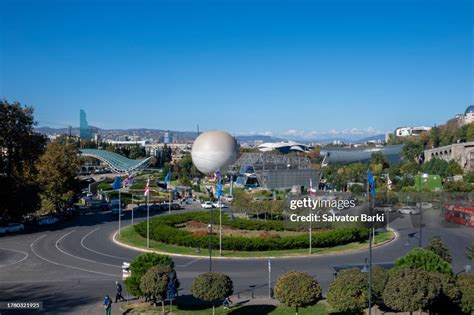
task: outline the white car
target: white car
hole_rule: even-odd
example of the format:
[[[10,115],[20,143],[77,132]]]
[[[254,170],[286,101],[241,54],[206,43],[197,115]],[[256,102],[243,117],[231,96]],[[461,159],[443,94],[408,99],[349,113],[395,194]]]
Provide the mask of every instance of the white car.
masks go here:
[[[233,196],[229,195],[227,195],[222,198],[225,202],[232,202],[233,200]]]
[[[411,215],[420,214],[420,210],[418,208],[410,207],[403,207],[398,209],[398,212],[402,214],[406,214]]]
[[[395,210],[395,208],[387,206],[383,206],[379,207],[376,207],[375,210],[381,212],[394,212]]]
[[[51,225],[56,223],[60,221],[59,220],[57,217],[50,216],[48,217],[43,218],[39,220],[38,221],[38,225]]]
[[[228,207],[221,202],[216,202],[211,205],[215,208],[224,208]]]
[[[203,203],[202,202],[201,207],[205,209],[209,209],[213,208],[213,203],[210,201],[208,201]]]
[[[11,223],[7,225],[0,227],[0,234],[12,233],[24,231],[24,225],[20,223]]]

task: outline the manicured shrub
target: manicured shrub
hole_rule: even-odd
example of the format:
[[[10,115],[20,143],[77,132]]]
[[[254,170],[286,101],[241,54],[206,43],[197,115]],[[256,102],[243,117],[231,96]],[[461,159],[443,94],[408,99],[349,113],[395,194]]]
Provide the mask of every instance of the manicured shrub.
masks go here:
[[[338,273],[335,280],[331,284],[327,296],[327,301],[332,311],[337,312],[347,312],[353,314],[360,314],[368,305],[368,278],[366,273],[362,273],[359,269],[355,268],[353,269],[344,270]]]
[[[458,277],[457,282],[459,288],[461,292],[461,300],[460,304],[462,311],[468,314],[474,314],[474,275],[462,275]]]
[[[140,288],[140,284],[142,276],[148,271],[151,267],[159,265],[164,266],[168,266],[173,269],[174,268],[174,264],[172,260],[169,256],[160,255],[153,253],[146,253],[139,256],[135,257],[132,261],[130,265],[131,276],[127,278],[124,282],[127,288],[128,292],[135,296],[142,296],[144,295]]]
[[[321,298],[321,288],[317,281],[307,272],[289,271],[279,277],[274,288],[276,298],[283,304],[289,307],[295,307],[296,313],[298,312],[298,308],[316,304]]]
[[[397,311],[406,312],[412,312],[426,309],[433,303],[440,293],[440,286],[432,276],[430,276],[430,273],[422,269],[400,268],[391,272],[383,293],[384,304]]]
[[[389,271],[379,266],[373,266],[372,269],[372,294],[375,301],[378,302],[382,300],[382,296],[384,289],[389,277]]]
[[[449,263],[453,262],[452,261],[452,257],[450,252],[443,242],[439,236],[433,236],[430,241],[425,247],[425,249],[432,252],[436,254],[444,260]]]
[[[180,246],[202,248],[209,246],[209,234],[193,233],[184,229],[177,228],[177,226],[189,221],[197,221],[209,224],[209,214],[204,212],[198,212],[196,213],[186,213],[155,218],[150,221],[150,238],[156,241],[168,244],[172,244]],[[254,237],[256,238],[237,236],[222,236],[222,248],[225,250],[240,251],[261,251],[305,248],[309,247],[309,240],[307,235],[301,233],[301,235],[265,238]],[[330,247],[355,242],[359,242],[365,240],[367,236],[367,229],[360,227],[336,227],[338,228],[313,232],[312,241],[312,247]],[[258,221],[235,218],[232,222],[227,216],[223,216],[223,225],[238,229],[277,231],[283,230],[283,223],[279,221]],[[146,220],[134,226],[135,231],[146,238]],[[218,247],[218,238],[213,238],[212,247]],[[218,213],[213,221],[218,223]]]
[[[407,253],[406,255],[398,258],[395,262],[394,269],[401,269],[405,268],[418,269],[422,269],[429,272],[438,272],[447,274],[452,275],[452,270],[451,265],[436,254],[430,251],[420,248],[416,248]]]
[[[161,301],[163,314],[164,312],[164,301],[167,297],[168,285],[170,281],[169,273],[173,272],[173,269],[169,266],[160,265],[156,265],[148,269],[148,271],[141,277],[140,284],[140,289],[143,295],[155,302],[157,300]]]
[[[435,273],[431,272],[430,275],[434,284],[438,285],[440,291],[438,295],[428,308],[435,313],[440,314],[455,314],[459,313],[459,305],[461,301],[461,293],[454,277],[451,275],[440,273]]]
[[[215,314],[215,302],[233,294],[233,283],[229,276],[225,274],[216,272],[209,272],[198,275],[192,284],[191,291],[193,296],[204,301],[212,302],[213,308],[213,314]]]

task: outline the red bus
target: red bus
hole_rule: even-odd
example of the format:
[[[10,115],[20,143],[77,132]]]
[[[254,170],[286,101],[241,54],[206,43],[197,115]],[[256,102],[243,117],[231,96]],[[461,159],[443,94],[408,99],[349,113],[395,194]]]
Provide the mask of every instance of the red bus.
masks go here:
[[[445,207],[445,215],[444,217],[445,221],[452,222],[464,225],[471,227],[474,227],[474,206],[461,205],[457,204],[447,204]]]

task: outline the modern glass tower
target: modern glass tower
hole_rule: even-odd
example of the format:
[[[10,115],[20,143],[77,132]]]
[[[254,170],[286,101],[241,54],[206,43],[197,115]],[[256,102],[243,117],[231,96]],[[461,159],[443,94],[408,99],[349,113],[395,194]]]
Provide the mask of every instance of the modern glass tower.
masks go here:
[[[81,109],[80,112],[80,139],[90,141],[91,139],[91,130],[87,122],[86,114],[84,110]]]

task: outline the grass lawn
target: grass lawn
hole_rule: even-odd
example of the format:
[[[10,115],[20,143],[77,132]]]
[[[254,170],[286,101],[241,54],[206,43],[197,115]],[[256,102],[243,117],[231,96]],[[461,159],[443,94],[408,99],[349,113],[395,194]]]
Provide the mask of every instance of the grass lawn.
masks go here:
[[[263,315],[267,314],[276,315],[290,315],[295,314],[295,309],[281,306],[267,305],[245,305],[241,306],[234,306],[227,310],[225,310],[221,307],[216,307],[216,314],[219,315],[227,314],[232,315],[251,315],[258,314]],[[181,315],[207,315],[212,314],[212,308],[204,307],[182,306],[173,306],[172,313],[169,313],[169,305],[165,305],[166,314]],[[138,304],[123,305],[122,307],[126,314],[139,314],[143,313],[150,314],[161,314],[161,304],[156,307],[151,307],[144,303]],[[329,314],[326,305],[321,303],[316,305],[305,308],[299,308],[298,315],[324,315]]]
[[[257,251],[247,252],[240,252],[224,250],[222,252],[222,257],[266,257],[289,256],[294,256],[309,255],[308,249],[296,249],[292,250]],[[161,243],[150,239],[150,249],[165,253],[191,255],[207,257],[208,255],[208,250],[203,248],[199,252],[194,248],[185,247]],[[128,226],[122,229],[121,236],[116,236],[117,240],[125,244],[146,249],[146,239],[134,231],[133,226]],[[328,248],[313,248],[311,255],[338,253],[348,251],[364,249],[368,247],[368,241],[363,242],[355,242]],[[376,234],[375,239],[375,244],[376,244],[388,241],[394,238],[394,233],[390,231]],[[214,248],[215,255],[219,253]]]

